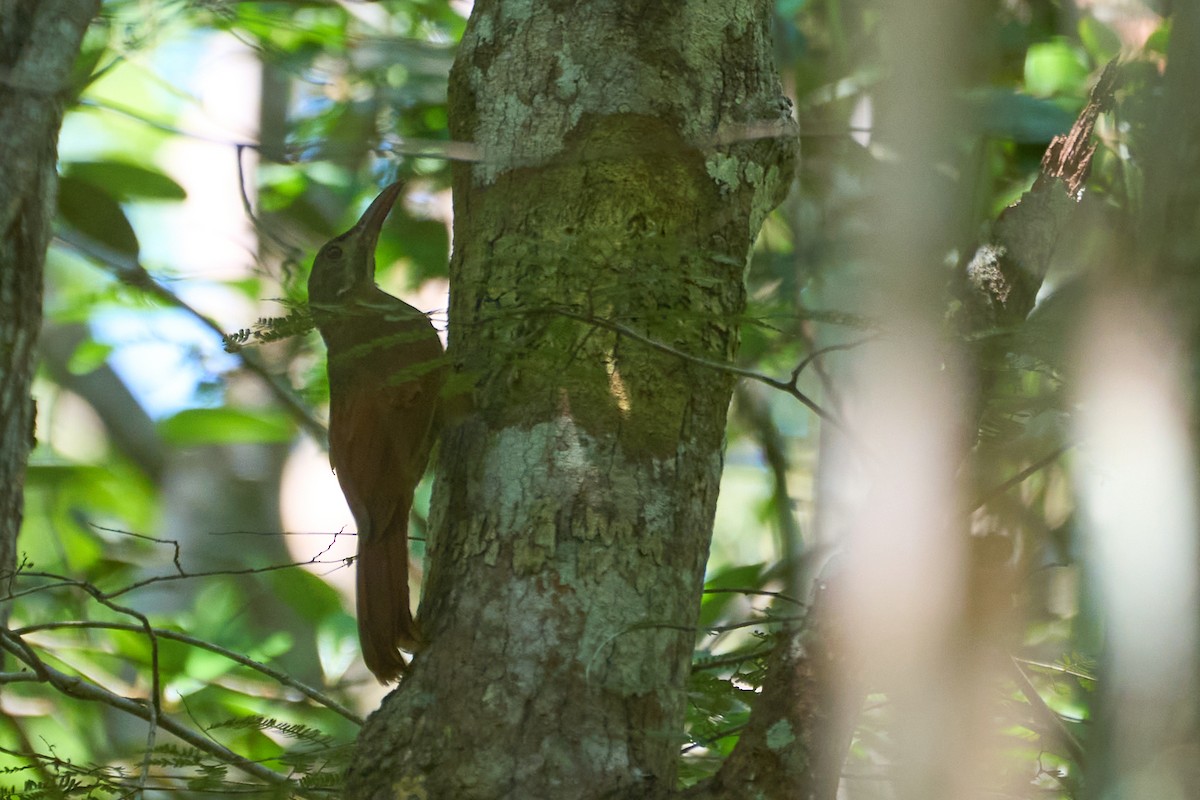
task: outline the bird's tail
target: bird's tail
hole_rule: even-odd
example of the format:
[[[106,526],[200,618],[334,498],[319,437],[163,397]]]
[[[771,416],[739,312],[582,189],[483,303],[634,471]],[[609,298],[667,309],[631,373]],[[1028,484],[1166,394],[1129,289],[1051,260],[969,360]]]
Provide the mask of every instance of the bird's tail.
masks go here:
[[[407,519],[403,519],[404,530],[389,530],[358,538],[356,595],[357,619],[361,650],[367,667],[381,683],[387,684],[396,680],[408,667],[399,649],[418,649],[422,640],[416,623],[411,614],[409,601]]]

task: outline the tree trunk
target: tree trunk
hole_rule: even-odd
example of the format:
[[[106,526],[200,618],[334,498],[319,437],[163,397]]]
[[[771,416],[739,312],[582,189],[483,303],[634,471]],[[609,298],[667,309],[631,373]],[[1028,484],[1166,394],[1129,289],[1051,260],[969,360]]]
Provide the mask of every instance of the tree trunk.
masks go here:
[[[99,9],[99,0],[0,0],[0,310],[0,448],[0,578],[4,592],[16,563],[16,538],[22,522],[26,463],[34,441],[34,403],[30,393],[35,361],[35,346],[42,316],[43,265],[55,208],[57,143],[65,96],[70,87],[71,70],[88,23]],[[7,617],[4,607],[0,606],[0,623]]]
[[[481,0],[476,4],[451,77],[451,126],[454,139],[475,142],[484,157],[456,171],[455,251],[451,266],[450,351],[475,402],[443,432],[432,515],[429,574],[420,615],[431,644],[364,730],[348,787],[349,797],[505,798],[610,797],[673,789],[685,709],[685,688],[721,470],[725,421],[733,379],[697,361],[729,362],[738,351],[737,321],[744,308],[743,270],[760,223],[788,186],[794,133],[771,58],[767,2],[644,3],[613,0],[584,4],[518,4]],[[679,353],[649,347],[649,338]]]

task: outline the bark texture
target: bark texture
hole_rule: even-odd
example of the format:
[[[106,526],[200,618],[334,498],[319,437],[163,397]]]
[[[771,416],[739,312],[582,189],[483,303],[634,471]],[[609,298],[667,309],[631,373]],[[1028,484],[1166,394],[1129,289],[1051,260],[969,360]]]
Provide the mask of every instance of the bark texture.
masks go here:
[[[15,568],[17,534],[23,518],[23,495],[28,454],[34,443],[34,401],[29,393],[34,371],[36,341],[42,318],[43,265],[55,209],[57,140],[73,64],[89,22],[99,9],[99,0],[0,0],[0,310],[0,446],[0,581]],[[7,616],[0,606],[0,621]]]
[[[367,723],[347,786],[349,797],[530,798],[644,796],[673,789],[684,714],[686,681],[721,469],[725,419],[733,382],[729,376],[613,331],[613,323],[694,357],[726,362],[737,353],[744,267],[760,223],[790,182],[794,130],[771,58],[766,1],[531,3],[482,0],[476,4],[451,77],[451,135],[478,144],[484,159],[456,173],[455,251],[451,266],[450,345],[474,406],[451,421],[442,439],[429,546],[431,561],[420,617],[432,645],[417,657],[410,675]]]

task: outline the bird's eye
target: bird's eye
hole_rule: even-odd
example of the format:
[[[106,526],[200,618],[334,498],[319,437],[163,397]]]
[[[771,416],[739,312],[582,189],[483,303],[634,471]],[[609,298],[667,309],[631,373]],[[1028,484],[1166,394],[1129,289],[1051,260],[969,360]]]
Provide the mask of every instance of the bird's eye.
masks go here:
[[[335,259],[341,258],[343,251],[341,247],[337,245],[332,245],[326,249],[325,254],[327,257]]]

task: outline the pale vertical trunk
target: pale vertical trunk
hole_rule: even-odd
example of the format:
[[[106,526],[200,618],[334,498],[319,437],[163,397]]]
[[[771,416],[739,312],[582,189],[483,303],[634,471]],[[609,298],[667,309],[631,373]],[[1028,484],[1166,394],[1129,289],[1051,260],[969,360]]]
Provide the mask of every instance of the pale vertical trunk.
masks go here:
[[[1200,146],[1200,110],[1193,97],[1200,74],[1200,7],[1193,3],[1175,3],[1159,105],[1138,122],[1146,124],[1136,161],[1144,169],[1137,222],[1113,236],[1116,244],[1094,268],[1098,276],[1077,339],[1075,387],[1082,455],[1075,477],[1080,490],[1086,561],[1106,623],[1095,725],[1088,731],[1087,797],[1099,800],[1134,796],[1195,797],[1200,791],[1200,777],[1189,755],[1200,749],[1200,695],[1197,691],[1200,565],[1197,558],[1196,367],[1200,344]]]

